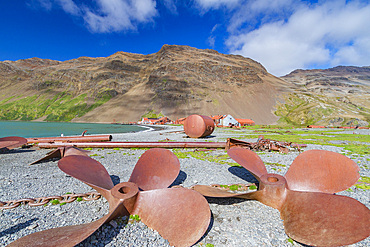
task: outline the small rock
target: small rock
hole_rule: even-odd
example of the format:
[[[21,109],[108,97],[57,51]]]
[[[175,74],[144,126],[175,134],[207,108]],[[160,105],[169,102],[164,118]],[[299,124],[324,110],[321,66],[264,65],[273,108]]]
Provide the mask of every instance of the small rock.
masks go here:
[[[35,228],[39,226],[37,225],[39,224],[35,223],[31,225],[26,228],[30,230]]]
[[[65,211],[60,211],[58,212],[57,212],[53,215],[58,216],[59,216],[65,213]]]
[[[115,228],[119,227],[118,226],[118,223],[117,225],[116,221],[113,220],[108,223]]]

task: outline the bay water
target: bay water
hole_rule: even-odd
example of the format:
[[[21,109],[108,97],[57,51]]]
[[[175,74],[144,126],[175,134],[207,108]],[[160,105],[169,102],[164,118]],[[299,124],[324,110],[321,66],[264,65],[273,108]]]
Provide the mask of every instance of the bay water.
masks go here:
[[[18,136],[26,138],[33,137],[54,137],[63,135],[65,136],[80,135],[86,130],[88,135],[97,134],[110,134],[119,133],[136,132],[146,130],[146,128],[140,126],[134,125],[109,124],[91,123],[82,123],[60,122],[42,122],[20,121],[0,121],[0,137],[13,136]]]

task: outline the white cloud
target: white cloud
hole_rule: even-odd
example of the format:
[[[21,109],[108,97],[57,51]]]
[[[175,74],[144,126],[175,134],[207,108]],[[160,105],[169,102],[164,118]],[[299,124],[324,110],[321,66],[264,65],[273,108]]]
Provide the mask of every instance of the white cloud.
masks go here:
[[[74,0],[58,0],[59,3],[62,7],[64,11],[70,14],[75,15],[79,15],[80,13],[80,8],[72,1]]]
[[[174,0],[163,0],[164,5],[172,14],[176,14],[176,15],[178,14],[176,4]]]
[[[348,2],[344,1],[327,1],[320,4],[309,6],[300,4],[296,6],[292,13],[286,20],[272,21],[261,24],[257,29],[251,31],[249,30],[242,31],[238,30],[230,36],[226,43],[231,52],[249,57],[260,62],[274,75],[283,75],[288,73],[297,68],[308,68],[316,66],[357,65],[370,65],[370,29],[367,27],[370,22],[370,4],[366,5],[357,1]]]
[[[82,18],[90,31],[99,33],[116,32],[131,30],[136,30],[139,24],[144,23],[152,22],[154,17],[157,15],[156,2],[155,0],[102,0],[88,1],[84,3],[80,1],[70,0],[29,0],[28,6],[33,7],[40,7],[48,11],[52,10],[53,6],[59,6],[68,14]],[[172,0],[166,0],[167,3]]]
[[[222,6],[230,7],[234,7],[241,1],[239,0],[195,0],[195,2],[201,9],[206,10],[213,9],[217,9],[221,7]]]
[[[296,8],[302,4],[299,1],[291,0],[243,0],[239,5],[232,17],[228,29],[231,32],[235,31],[240,28],[244,25],[254,26],[268,22],[276,19],[280,20],[287,16],[291,14],[292,10]]]
[[[135,30],[138,23],[145,22],[150,22],[157,13],[156,6],[156,2],[152,0],[97,0],[98,6],[98,11],[95,11],[89,8],[85,7],[83,8],[84,12],[83,18],[88,25],[89,29],[94,32],[99,32],[103,33],[108,32],[115,32],[129,30]]]
[[[52,4],[51,0],[28,0],[30,1],[26,2],[27,5],[32,8],[36,8],[40,7],[48,11],[50,11],[52,9],[53,3]]]

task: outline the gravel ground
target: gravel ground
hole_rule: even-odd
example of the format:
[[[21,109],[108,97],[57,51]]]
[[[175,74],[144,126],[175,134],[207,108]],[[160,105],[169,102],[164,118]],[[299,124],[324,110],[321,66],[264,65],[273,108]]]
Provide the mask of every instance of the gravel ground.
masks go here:
[[[208,198],[209,205],[212,212],[212,217],[209,232],[194,246],[205,246],[210,243],[216,246],[303,246],[296,242],[290,243],[284,231],[283,224],[278,211],[255,201],[250,201],[238,199],[218,199]],[[76,193],[84,193],[93,190],[78,180],[65,175],[57,166],[57,161],[52,161],[30,166],[28,164],[44,156],[50,150],[39,150],[32,149],[17,149],[6,152],[0,153],[0,200],[5,201],[14,199],[61,195],[67,192]],[[108,204],[105,198],[93,201],[74,202],[63,205],[53,205],[37,207],[23,206],[8,210],[0,210],[0,246],[4,246],[21,237],[35,232],[56,227],[86,223],[96,220],[108,213]],[[142,222],[130,221],[122,217],[102,227],[78,246],[169,246],[168,242],[155,231],[148,228]],[[253,182],[253,177],[243,168],[238,168],[223,164],[189,157],[180,159],[181,171],[175,183],[187,187],[197,184],[231,184]],[[94,158],[104,165],[115,183],[127,181],[137,161],[145,150],[139,149],[93,149]],[[135,133],[113,134],[113,141],[155,141],[168,139],[178,141],[225,141],[228,136],[235,137],[242,136],[245,130],[231,132],[227,130],[217,129],[209,138],[197,140],[186,138],[181,127],[173,126],[168,126],[152,131]],[[287,167],[277,167],[267,166],[268,172],[284,175],[292,161],[300,153],[293,151],[288,154],[283,154],[268,152],[259,154],[264,162],[279,163]],[[370,190],[363,190],[352,187],[353,192],[346,191],[337,193],[355,198],[370,208]],[[363,157],[346,155],[361,166],[360,176],[370,176],[370,159],[369,155]],[[343,149],[333,146],[309,145],[305,150],[316,149],[322,149],[346,154]],[[225,150],[207,151],[214,156],[225,155]],[[369,238],[351,246],[370,246]],[[370,134],[369,130],[362,133]]]

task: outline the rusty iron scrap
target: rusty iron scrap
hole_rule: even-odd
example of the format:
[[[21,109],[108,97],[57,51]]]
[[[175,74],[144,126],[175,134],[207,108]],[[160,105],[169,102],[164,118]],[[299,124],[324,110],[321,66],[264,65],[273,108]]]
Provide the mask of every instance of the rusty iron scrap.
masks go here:
[[[73,202],[78,198],[80,198],[85,201],[97,200],[101,197],[100,193],[99,193],[95,191],[91,192],[74,194],[66,194],[59,196],[37,197],[39,198],[29,198],[14,200],[6,201],[4,202],[0,201],[0,209],[12,209],[22,205],[28,205],[33,207],[38,206],[42,206],[54,200],[58,200],[58,204],[69,203]]]
[[[0,149],[7,149],[7,150],[18,147],[22,146],[27,143],[27,140],[25,138],[14,136],[9,136],[11,137],[6,137],[0,138]]]
[[[89,156],[87,155],[91,152],[90,151],[82,150],[77,148],[73,146],[61,146],[63,147],[58,147],[57,149],[50,152],[46,154],[46,156],[28,165],[33,165],[42,162],[47,161],[53,159],[60,159],[66,156],[71,155],[76,155]]]
[[[269,173],[260,157],[252,151],[244,148],[235,147],[228,150],[229,156],[246,169],[259,181],[258,191],[243,193],[235,193],[204,185],[196,185],[192,188],[205,196],[216,197],[232,197],[255,200],[279,210],[283,221],[286,234],[293,239],[303,244],[315,246],[338,246],[354,244],[370,236],[370,210],[364,205],[355,199],[345,196],[335,195],[334,193],[345,190],[355,184],[359,178],[359,168],[355,162],[343,155],[329,151],[319,150],[311,150],[303,152],[294,160],[285,176]]]
[[[58,166],[62,171],[92,187],[104,197],[109,202],[109,213],[101,218],[90,223],[56,228],[34,233],[12,242],[9,246],[31,246],[35,243],[46,247],[51,243],[56,246],[74,246],[81,242],[92,234],[104,224],[120,216],[138,215],[143,223],[155,230],[173,246],[190,246],[197,242],[205,233],[209,225],[211,214],[207,200],[196,191],[184,188],[168,188],[177,177],[180,171],[180,164],[178,159],[170,150],[155,148],[146,151],[139,159],[128,181],[114,185],[107,171],[101,163],[89,157],[78,155],[65,156],[58,162]]]
[[[64,142],[68,143],[71,142],[98,142],[111,141],[113,136],[109,135],[95,135],[87,136],[81,135],[83,136],[76,136],[56,137],[50,137],[30,138],[26,138],[28,144],[37,143],[52,143],[59,142],[57,143]]]
[[[303,148],[307,146],[306,144],[298,144],[290,142],[286,142],[276,141],[268,139],[263,139],[265,138],[261,135],[260,135],[256,142],[247,142],[234,139],[230,138],[228,139],[227,150],[235,146],[242,147],[255,151],[277,151],[283,153],[287,153],[289,152],[289,148],[293,148],[299,150],[297,151],[301,151],[300,148]]]
[[[228,138],[226,142],[173,142],[169,141],[159,142],[97,142],[75,143],[39,143],[37,147],[44,148],[55,148],[67,146],[74,146],[80,148],[223,148],[227,150],[233,147],[240,147],[253,150],[260,151],[273,151],[288,152],[290,147],[299,150],[307,145],[303,144],[298,144],[287,142],[282,142],[272,141],[268,139],[260,139],[256,142],[249,142]]]
[[[187,117],[184,123],[184,130],[187,136],[191,137],[192,138],[200,138],[208,136],[214,132],[215,126],[214,121],[208,116],[198,115],[194,114]]]

